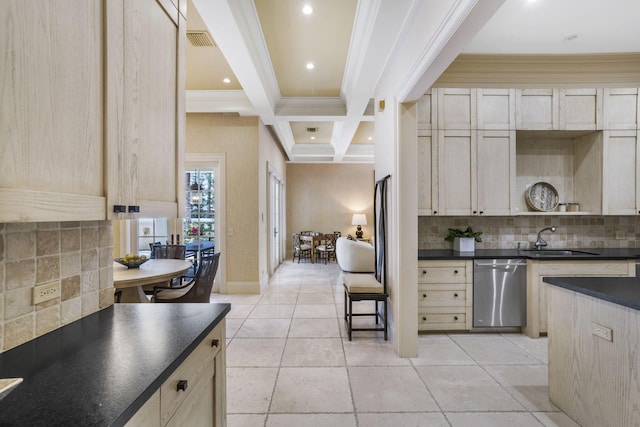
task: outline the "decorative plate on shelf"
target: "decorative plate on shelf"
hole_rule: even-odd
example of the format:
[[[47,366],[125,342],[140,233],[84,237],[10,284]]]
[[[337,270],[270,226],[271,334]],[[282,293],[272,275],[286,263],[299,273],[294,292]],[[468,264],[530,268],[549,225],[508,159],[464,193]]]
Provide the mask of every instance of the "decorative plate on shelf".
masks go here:
[[[545,182],[537,182],[528,187],[525,192],[525,198],[528,206],[535,211],[547,212],[552,211],[557,207],[559,199],[557,189],[552,185]]]

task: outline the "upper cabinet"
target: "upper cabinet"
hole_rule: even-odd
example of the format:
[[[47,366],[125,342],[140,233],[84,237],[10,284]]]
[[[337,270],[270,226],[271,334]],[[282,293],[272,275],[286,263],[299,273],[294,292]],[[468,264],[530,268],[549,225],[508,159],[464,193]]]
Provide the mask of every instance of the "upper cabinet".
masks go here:
[[[137,206],[146,214],[176,217],[178,212],[181,147],[184,143],[184,39],[185,19],[172,2],[149,0],[71,0],[63,10],[47,3],[10,0],[0,8],[0,22],[13,24],[0,27],[0,39],[4,41],[0,50],[0,90],[2,106],[0,117],[0,201],[0,222],[104,220],[111,217],[114,205]]]
[[[640,135],[640,98],[638,89],[462,89],[434,88],[418,102],[419,186],[419,215],[577,215],[640,215]],[[548,182],[558,190],[559,202],[579,203],[579,211],[559,212],[533,212],[523,196],[530,185],[540,181]]]

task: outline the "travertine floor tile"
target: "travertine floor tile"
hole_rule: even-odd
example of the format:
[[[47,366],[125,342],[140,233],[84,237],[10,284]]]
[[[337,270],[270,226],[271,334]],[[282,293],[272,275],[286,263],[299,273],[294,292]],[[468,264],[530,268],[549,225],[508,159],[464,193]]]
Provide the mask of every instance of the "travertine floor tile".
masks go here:
[[[556,406],[551,403],[549,399],[548,388],[548,371],[546,365],[506,365],[502,366],[486,366],[485,370],[497,381],[517,400],[529,411],[553,412],[559,410]]]
[[[285,339],[279,338],[257,339],[235,338],[230,344],[227,350],[226,362],[228,367],[279,367],[285,345]]]
[[[357,427],[355,416],[354,414],[270,414],[265,427],[328,427]]]
[[[421,335],[418,340],[418,357],[410,359],[414,366],[431,365],[476,365],[475,361],[459,346],[447,335]]]
[[[434,412],[430,413],[358,413],[358,418],[360,426],[373,427],[397,427],[401,426],[422,427],[449,427],[450,425],[443,414],[439,412]]]
[[[319,338],[336,337],[340,337],[340,332],[338,324],[338,319],[334,318],[330,319],[316,319],[294,318],[292,320],[289,335],[290,338],[310,338],[315,337]]]
[[[313,367],[328,366],[345,366],[344,354],[342,348],[342,340],[339,338],[288,338],[282,361],[282,366],[296,366],[300,367],[305,366]]]
[[[279,368],[227,368],[227,411],[229,414],[238,413],[244,414],[255,413],[267,413],[271,399],[274,386]]]
[[[500,335],[494,334],[462,334],[458,335],[451,335],[452,339],[468,354],[479,364],[483,365],[526,364],[540,364],[541,362],[505,338]]]
[[[236,334],[236,338],[285,338],[287,337],[291,319],[246,319],[239,331]]]

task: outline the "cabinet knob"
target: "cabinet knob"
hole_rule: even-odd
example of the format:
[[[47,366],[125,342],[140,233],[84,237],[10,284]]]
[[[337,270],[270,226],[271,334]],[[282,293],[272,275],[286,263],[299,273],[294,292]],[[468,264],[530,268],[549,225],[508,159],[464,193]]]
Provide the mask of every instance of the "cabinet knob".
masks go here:
[[[454,270],[454,274],[458,274],[458,270]]]
[[[458,297],[458,293],[456,293],[455,292],[454,297]]]
[[[482,211],[478,212],[481,214],[479,215],[483,215],[484,212]]]
[[[217,339],[213,339],[211,345],[212,347],[216,347],[216,349],[219,345],[219,340]]]
[[[457,321],[458,320],[458,316],[454,316],[454,320]]]
[[[427,273],[426,269],[425,271],[424,269],[422,272],[423,275],[426,275]]]
[[[438,212],[437,211],[433,211],[433,214],[436,215],[437,215]],[[640,214],[640,211],[639,212]]]
[[[177,382],[177,387],[176,391],[186,391],[186,390],[188,386],[188,381],[186,380],[181,380]]]
[[[425,298],[427,297],[427,294],[426,293],[422,295],[424,299]]]
[[[473,213],[474,215],[477,214],[477,211],[474,210]]]
[[[422,318],[423,321],[426,321],[427,319],[426,315],[425,317],[424,315]]]

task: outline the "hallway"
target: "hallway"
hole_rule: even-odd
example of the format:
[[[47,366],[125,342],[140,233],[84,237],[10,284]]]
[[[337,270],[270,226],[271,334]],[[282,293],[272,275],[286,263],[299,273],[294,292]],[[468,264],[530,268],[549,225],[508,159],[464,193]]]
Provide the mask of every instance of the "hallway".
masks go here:
[[[354,332],[353,341],[349,342],[342,317],[344,312],[341,272],[337,264],[292,263],[289,259],[279,269],[262,295],[212,295],[212,302],[230,302],[233,308],[227,318],[227,402],[229,427],[308,427],[312,427],[485,426],[578,426],[549,402],[547,392],[547,339],[532,340],[522,334],[444,334],[419,336],[419,357],[408,359],[398,358],[379,332]],[[357,319],[361,322],[373,322],[373,317]]]

